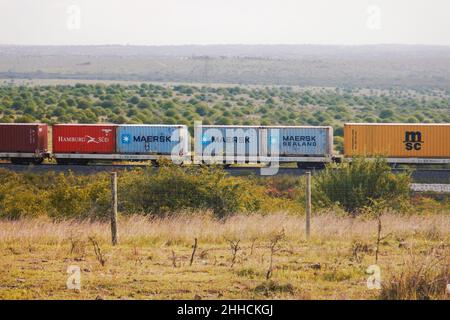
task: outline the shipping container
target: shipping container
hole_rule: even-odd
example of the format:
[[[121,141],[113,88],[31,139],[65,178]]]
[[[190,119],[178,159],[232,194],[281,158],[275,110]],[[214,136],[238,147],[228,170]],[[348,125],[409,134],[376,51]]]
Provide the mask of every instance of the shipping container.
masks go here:
[[[263,128],[267,131],[266,147],[269,155],[278,153],[280,157],[293,157],[298,156],[302,157],[315,156],[331,156],[333,151],[333,129],[329,126],[267,126]]]
[[[383,156],[389,158],[421,158],[450,159],[450,124],[432,124],[378,123],[348,123],[344,125],[344,152],[346,157],[359,156]]]
[[[243,126],[221,125],[204,125],[196,128],[195,132],[196,152],[198,156],[207,157],[223,157],[227,155],[235,157],[256,157],[259,155],[261,134],[260,126]]]
[[[116,129],[117,125],[105,124],[57,124],[53,126],[52,135],[52,145],[54,154],[111,154],[115,153],[116,143]]]
[[[35,154],[37,158],[43,156],[47,151],[48,146],[47,137],[48,128],[46,124],[18,124],[0,124],[0,153],[28,153]]]
[[[117,128],[117,153],[122,154],[160,155],[170,156],[172,153],[181,156],[186,156],[189,150],[188,145],[189,141],[188,138],[189,136],[187,126],[183,125],[157,125],[138,124],[134,125],[119,125]]]

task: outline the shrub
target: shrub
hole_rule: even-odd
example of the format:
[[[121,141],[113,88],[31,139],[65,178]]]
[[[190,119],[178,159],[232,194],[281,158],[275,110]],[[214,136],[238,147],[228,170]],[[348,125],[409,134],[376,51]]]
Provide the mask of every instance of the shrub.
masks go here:
[[[34,185],[29,186],[24,183],[22,176],[5,170],[0,170],[0,217],[10,219],[16,219],[24,217],[35,217],[46,213],[47,202],[46,201],[46,190],[40,190]]]
[[[345,163],[341,164],[336,167],[328,166],[324,171],[319,174],[315,180],[315,203],[321,206],[329,206],[336,202],[348,212],[355,214],[359,213],[363,208],[371,206],[375,202],[381,201],[390,207],[400,209],[404,207],[409,199],[411,178],[409,173],[401,174],[393,174],[385,159],[377,158],[374,160],[369,160],[362,158],[356,158],[350,163]]]
[[[385,300],[421,300],[442,299],[446,299],[446,289],[449,278],[449,267],[448,262],[437,259],[433,257],[424,262],[418,263],[414,257],[404,265],[406,269],[401,273],[392,275],[391,278],[383,282],[379,298]]]
[[[50,207],[48,213],[54,218],[103,218],[109,214],[110,204],[110,189],[105,175],[101,174],[97,175],[96,179],[89,180],[89,177],[81,176],[76,176],[71,173],[67,175],[59,174],[54,181],[54,186],[50,191],[48,195]]]
[[[294,286],[290,283],[280,283],[272,280],[268,280],[258,285],[254,288],[255,293],[262,294],[268,296],[275,293],[285,293],[292,294],[296,291],[295,290]]]
[[[238,212],[252,212],[260,209],[263,192],[257,192],[261,189],[250,181],[242,178],[228,177],[224,171],[217,168],[196,167],[184,168],[168,164],[163,166],[156,172],[150,169],[132,172],[119,180],[119,191],[123,200],[120,204],[123,212],[142,212],[159,215],[170,213],[196,209],[207,210],[212,210],[216,216],[221,217]]]

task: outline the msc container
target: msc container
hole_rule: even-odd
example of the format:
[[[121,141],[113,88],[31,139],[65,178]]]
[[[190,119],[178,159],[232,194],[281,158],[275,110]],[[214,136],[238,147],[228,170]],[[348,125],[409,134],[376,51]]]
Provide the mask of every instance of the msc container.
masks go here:
[[[173,152],[180,156],[187,155],[188,151],[188,130],[186,125],[142,125],[138,124],[136,125],[119,125],[117,128],[117,152],[120,154],[139,154],[162,155],[171,155]]]
[[[47,136],[48,128],[46,124],[0,124],[0,153],[32,153],[36,156],[40,157],[47,152],[48,145]],[[18,158],[20,155],[16,155]]]
[[[329,126],[268,126],[263,128],[267,130],[266,148],[269,155],[278,153],[280,157],[331,156],[333,151],[333,128]]]
[[[227,155],[234,156],[256,157],[259,155],[261,135],[261,126],[244,126],[222,125],[204,125],[196,128],[195,133],[195,139],[197,148],[196,153],[204,157],[212,156],[215,157],[219,157]]]
[[[116,139],[116,129],[117,125],[103,124],[57,124],[53,126],[52,134],[53,154],[63,153],[84,154],[111,154],[115,153]]]
[[[450,124],[412,124],[394,123],[390,124],[386,123],[348,123],[344,125],[344,153],[346,157],[357,156],[383,156],[389,158],[450,158]]]

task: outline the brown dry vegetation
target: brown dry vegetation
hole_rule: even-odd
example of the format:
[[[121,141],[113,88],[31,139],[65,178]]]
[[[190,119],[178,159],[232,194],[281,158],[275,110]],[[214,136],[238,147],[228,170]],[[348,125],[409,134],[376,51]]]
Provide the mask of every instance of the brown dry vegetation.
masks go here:
[[[95,298],[116,299],[192,299],[243,298],[256,299],[275,298],[298,299],[374,299],[378,298],[415,299],[445,299],[450,257],[450,221],[448,213],[428,215],[398,215],[386,213],[382,218],[384,239],[381,244],[378,264],[381,268],[382,290],[369,290],[366,285],[367,278],[366,269],[375,262],[374,250],[377,230],[377,221],[362,217],[339,217],[334,213],[315,216],[312,223],[312,239],[305,242],[304,217],[280,214],[266,215],[237,215],[224,220],[216,220],[209,213],[153,219],[141,216],[121,217],[119,224],[119,246],[110,246],[110,228],[108,223],[100,222],[61,221],[56,222],[43,218],[0,222],[0,298],[91,299]],[[67,269],[71,264],[81,267],[81,291],[66,289]],[[285,233],[274,255],[270,281],[266,279],[271,257],[270,244],[281,232]],[[230,248],[230,241],[239,242],[239,250],[234,254]],[[198,245],[191,267],[192,247],[196,237]],[[95,255],[93,243],[97,243],[102,256]]]

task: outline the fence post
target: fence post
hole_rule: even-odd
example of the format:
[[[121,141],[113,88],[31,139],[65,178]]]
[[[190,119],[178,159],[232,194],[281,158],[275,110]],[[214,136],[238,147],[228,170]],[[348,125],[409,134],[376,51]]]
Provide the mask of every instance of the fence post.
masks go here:
[[[311,172],[306,172],[306,223],[305,227],[306,231],[306,239],[309,240],[310,236],[310,229],[311,209]]]
[[[111,191],[112,195],[111,202],[111,227],[112,245],[114,246],[116,245],[118,241],[117,228],[117,172],[112,172],[111,175]]]

